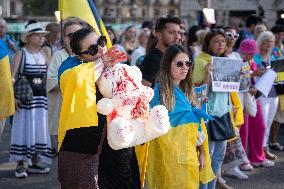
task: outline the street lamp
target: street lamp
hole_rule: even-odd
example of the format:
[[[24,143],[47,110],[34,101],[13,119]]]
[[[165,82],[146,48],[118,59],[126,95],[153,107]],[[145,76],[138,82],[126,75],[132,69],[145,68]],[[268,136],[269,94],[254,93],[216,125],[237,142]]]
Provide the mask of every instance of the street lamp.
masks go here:
[[[134,1],[131,7],[131,13],[132,19],[135,24],[136,21],[136,17],[137,5]]]

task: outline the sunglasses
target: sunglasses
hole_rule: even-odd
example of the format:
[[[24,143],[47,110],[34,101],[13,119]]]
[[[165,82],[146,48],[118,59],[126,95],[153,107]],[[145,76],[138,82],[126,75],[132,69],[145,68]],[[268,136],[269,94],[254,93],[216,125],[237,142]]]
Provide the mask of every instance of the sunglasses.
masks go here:
[[[107,44],[107,41],[106,36],[100,36],[98,40],[97,39],[97,44],[93,44],[89,46],[87,51],[82,51],[84,52],[79,53],[79,55],[88,55],[88,54],[92,56],[96,55],[98,52],[98,46],[103,47]]]
[[[235,34],[234,36],[231,32],[227,32],[225,33],[228,39],[229,38],[233,38],[238,39],[239,38],[239,34]]]
[[[186,62],[180,61],[175,62],[171,63],[174,64],[179,68],[181,68],[185,66],[188,68],[191,68],[192,66],[192,61],[184,61]]]

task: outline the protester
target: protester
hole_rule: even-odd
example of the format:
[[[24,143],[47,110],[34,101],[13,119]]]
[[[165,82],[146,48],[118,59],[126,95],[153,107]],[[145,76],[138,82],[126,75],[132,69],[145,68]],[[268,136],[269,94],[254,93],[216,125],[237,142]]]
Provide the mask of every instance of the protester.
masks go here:
[[[258,166],[266,166],[264,167],[274,166],[274,162],[266,159],[265,156],[263,146],[263,142],[265,130],[265,124],[261,104],[259,99],[256,100],[257,108],[257,112],[255,117],[250,116],[244,111],[244,123],[240,129],[240,134],[243,146],[246,151],[250,161],[251,162],[240,165],[240,169],[245,171],[249,171],[253,170],[252,164]],[[257,66],[253,58],[254,54],[258,53],[258,51],[255,40],[247,39],[242,41],[240,47],[238,51],[243,59],[243,60],[248,62],[250,66],[251,74],[251,81],[252,85],[251,94],[256,96],[256,90],[254,87],[255,83],[254,76],[260,77],[263,73],[261,68],[257,68]]]
[[[24,74],[29,81],[33,91],[33,96],[31,101],[21,102],[15,98],[16,106],[16,112],[13,119],[11,135],[10,161],[17,161],[17,167],[15,171],[15,177],[20,178],[27,177],[27,171],[33,173],[48,173],[51,169],[47,166],[51,164],[51,157],[50,138],[48,133],[47,116],[46,80],[47,65],[50,60],[50,54],[46,54],[42,47],[45,40],[45,36],[48,32],[44,30],[39,23],[34,23],[27,26],[21,38],[26,44],[25,48],[17,52],[13,61],[12,74],[14,81],[18,78],[19,70],[21,64],[24,64]],[[28,161],[28,169],[25,168],[24,161]],[[46,164],[41,164],[42,162]]]
[[[64,43],[64,47],[63,49],[58,51],[53,54],[50,65],[48,69],[47,75],[48,109],[48,123],[49,133],[51,137],[52,146],[52,150],[53,154],[57,154],[57,146],[58,128],[58,124],[59,116],[61,108],[62,98],[58,85],[58,69],[64,60],[73,55],[72,49],[71,49],[70,45],[70,41],[68,35],[69,35],[82,28],[81,24],[77,21],[75,19],[71,19],[64,22],[63,32],[64,38],[63,37]]]
[[[256,40],[257,40],[259,36],[262,32],[267,31],[267,28],[265,24],[264,23],[260,23],[256,25],[254,31],[254,35]]]
[[[197,30],[198,32],[201,28],[198,26],[195,25],[191,27],[188,32],[187,37],[187,49],[189,53],[190,54],[192,59],[196,57],[200,52],[201,50],[202,44],[200,44],[198,43],[198,39],[196,34]]]
[[[140,189],[139,171],[136,156],[133,148],[127,148],[119,150],[114,150],[110,148],[105,137],[106,121],[106,117],[97,113],[96,104],[102,97],[95,83],[105,67],[110,66],[120,61],[119,52],[116,48],[111,48],[106,54],[103,49],[106,44],[106,38],[103,36],[99,37],[91,28],[85,28],[77,31],[71,36],[70,43],[72,51],[75,55],[66,59],[59,68],[58,76],[59,80],[59,85],[62,95],[62,103],[60,115],[58,136],[59,150],[58,168],[59,180],[63,189],[68,188],[97,188],[99,184],[99,188],[127,188]],[[142,107],[141,112],[147,108]],[[143,116],[141,113],[138,117]]]
[[[155,47],[148,54],[148,51],[143,61],[140,68],[142,73],[142,77],[143,79],[142,83],[147,86],[151,86],[153,88],[155,84],[155,77],[159,69],[161,60],[164,52],[167,48],[169,46],[173,44],[178,44],[180,40],[180,24],[181,22],[179,18],[175,17],[168,16],[166,17],[161,17],[157,20],[155,28],[155,33],[154,35],[157,40],[157,43]]]
[[[46,31],[49,31],[48,35],[46,37],[46,41],[45,45],[49,47],[51,50],[52,55],[57,51],[62,49],[61,38],[61,31],[60,24],[56,23],[49,23],[46,27]]]
[[[0,18],[0,38],[1,38],[8,53],[9,58],[10,62],[10,64],[12,63],[14,56],[17,50],[17,46],[15,41],[12,38],[11,40],[11,36],[7,34],[7,25],[6,21],[2,18]]]
[[[276,150],[279,151],[283,151],[284,147],[277,142],[277,138],[279,129],[280,123],[284,123],[284,111],[281,110],[281,104],[283,104],[284,98],[283,94],[282,96],[281,94],[279,97],[279,103],[277,111],[273,121],[270,133],[270,140],[269,145],[270,149]],[[284,26],[282,25],[277,25],[273,27],[272,26],[271,31],[275,36],[275,45],[272,51],[272,54],[278,59],[284,58],[284,47],[282,43],[282,42],[284,38]]]
[[[5,118],[12,115],[14,113],[15,109],[14,100],[14,96],[12,82],[10,66],[9,58],[8,53],[5,46],[1,38],[0,41],[0,89],[1,93],[0,94],[0,140],[1,142],[1,137],[4,130],[5,122]]]
[[[126,28],[122,37],[121,45],[123,46],[126,51],[128,57],[127,60],[126,64],[130,65],[131,60],[131,56],[133,52],[138,46],[138,42],[136,36],[136,30],[135,26],[131,25]]]
[[[233,107],[233,112],[236,107],[236,116],[233,116],[232,122],[235,128],[236,137],[228,142],[223,166],[224,175],[230,176],[241,179],[248,179],[248,177],[245,173],[240,170],[239,166],[242,164],[248,164],[249,162],[248,157],[247,159],[246,153],[242,145],[239,133],[240,126],[244,123],[243,117],[244,95],[245,92],[237,93],[231,93],[231,99]],[[225,53],[228,58],[238,59],[242,59],[238,52],[234,52],[233,48],[235,43],[239,36],[236,32],[236,30],[232,27],[229,26],[224,28],[227,40],[227,47]],[[243,62],[243,71],[246,75],[250,76],[250,67],[248,62]]]
[[[154,189],[174,189],[185,188],[198,189],[200,179],[204,182],[212,180],[214,177],[210,164],[208,146],[204,145],[206,138],[206,131],[205,127],[201,128],[201,124],[200,110],[196,109],[197,102],[194,94],[191,69],[192,63],[182,46],[176,44],[168,47],[163,57],[160,69],[157,76],[157,83],[154,89],[154,97],[151,103],[151,107],[161,104],[165,106],[169,111],[170,122],[172,127],[168,133],[158,138],[151,141],[149,145],[149,150],[146,177],[149,188]],[[207,174],[206,177],[200,173],[203,171]],[[204,130],[205,134],[203,133],[202,129]],[[207,150],[207,159],[206,153]]]
[[[202,52],[196,57],[194,65],[193,74],[193,79],[195,86],[199,86],[206,83],[209,89],[208,94],[208,114],[216,120],[220,120],[220,124],[224,129],[227,127],[232,127],[231,123],[230,112],[231,110],[229,102],[229,92],[213,92],[210,86],[211,84],[210,80],[211,64],[211,56],[215,56],[220,57],[225,56],[226,41],[226,37],[224,33],[218,30],[211,30],[206,36],[203,45]],[[216,141],[211,140],[211,136],[210,130],[207,129],[209,134],[209,148],[211,159],[211,164],[214,174],[217,175],[220,169],[224,159],[227,141],[226,140]],[[202,185],[201,188],[206,188],[211,189],[215,188],[216,183],[216,179],[208,183],[208,185]],[[206,128],[215,127],[211,124],[216,124],[210,120]]]
[[[142,30],[138,36],[139,45],[137,49],[134,50],[131,56],[131,61],[130,65],[132,66],[136,65],[136,62],[138,58],[145,55],[146,51],[145,47],[146,47],[147,42],[150,35],[150,30],[146,28]]]
[[[112,43],[112,45],[116,46],[116,48],[120,50],[122,52],[126,52],[126,51],[123,46],[122,47],[119,43],[118,45],[118,40],[116,35],[115,32],[111,26],[107,26],[106,29],[110,38],[110,39]]]
[[[262,97],[260,100],[262,108],[263,116],[265,123],[265,133],[263,143],[264,150],[266,158],[269,159],[273,160],[277,159],[277,156],[271,153],[269,149],[268,143],[270,130],[273,120],[277,110],[279,99],[274,86],[273,85],[268,95],[268,97]],[[257,46],[259,50],[258,54],[254,55],[253,59],[257,64],[257,66],[261,68],[266,69],[266,66],[270,66],[271,61],[276,59],[276,57],[272,54],[272,50],[275,44],[275,37],[272,32],[268,31],[264,31],[266,32],[261,33],[258,39],[257,40]]]
[[[246,20],[245,24],[245,28],[240,31],[239,34],[240,36],[236,43],[236,44],[235,48],[238,49],[240,45],[241,41],[243,41],[245,39],[255,39],[254,35],[253,35],[255,28],[256,25],[262,22],[261,18],[259,16],[253,15],[249,15]]]

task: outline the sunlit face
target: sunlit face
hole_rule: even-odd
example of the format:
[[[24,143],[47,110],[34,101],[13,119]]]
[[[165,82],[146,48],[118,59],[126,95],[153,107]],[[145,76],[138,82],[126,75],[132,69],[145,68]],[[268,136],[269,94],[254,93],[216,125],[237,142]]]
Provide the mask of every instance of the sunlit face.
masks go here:
[[[136,31],[135,27],[132,27],[130,28],[126,31],[125,36],[127,39],[132,39],[136,37]]]
[[[157,32],[157,35],[160,41],[161,39],[165,47],[167,47],[173,44],[179,44],[181,40],[181,35],[180,26],[178,24],[172,23],[167,23],[165,26],[164,30],[160,32]]]
[[[171,63],[171,75],[173,79],[175,84],[179,85],[181,81],[185,79],[187,75],[190,68],[191,67],[186,66],[186,64],[185,63],[189,61],[189,58],[187,54],[183,53],[178,53]],[[181,67],[178,66],[178,63],[179,65],[181,61],[183,64],[183,66]]]
[[[46,37],[45,39],[46,34],[42,33],[33,33],[29,35],[28,38],[28,43],[35,46],[40,47],[44,44]]]
[[[87,51],[91,45],[96,44],[97,44],[97,39],[98,41],[99,37],[95,32],[93,32],[88,35],[80,42],[81,52]],[[93,56],[89,54],[84,54],[80,55],[82,59],[86,62],[90,62],[95,60],[102,56],[104,51],[103,47],[99,46],[98,47],[98,52],[97,54]]]
[[[226,36],[228,37],[227,38],[228,46],[233,47],[235,44],[239,36],[237,35],[236,30],[232,29],[228,29],[230,30],[227,30],[226,34],[230,34]]]
[[[218,34],[212,38],[209,43],[209,47],[208,48],[210,52],[212,52],[218,56],[219,56],[224,53],[226,45],[226,40],[224,36],[220,34]]]
[[[271,51],[275,44],[275,40],[272,38],[264,40],[260,46],[260,49],[258,50],[263,51]]]
[[[70,37],[69,39],[68,35],[73,33],[77,31],[83,27],[80,25],[75,24],[73,25],[68,26],[65,30],[64,39],[64,43],[66,48],[71,49],[70,44]]]

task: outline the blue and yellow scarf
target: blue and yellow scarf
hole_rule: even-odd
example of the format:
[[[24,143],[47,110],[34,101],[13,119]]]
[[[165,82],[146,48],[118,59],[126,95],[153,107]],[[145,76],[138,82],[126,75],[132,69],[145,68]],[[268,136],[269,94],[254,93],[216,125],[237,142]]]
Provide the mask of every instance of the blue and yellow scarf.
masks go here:
[[[201,127],[200,123],[202,118],[212,120],[214,119],[205,112],[204,111],[192,106],[188,99],[185,95],[177,85],[175,85],[174,88],[175,105],[172,111],[168,113],[170,120],[171,126],[174,127],[182,125],[189,123],[197,123],[199,126],[199,131],[201,131]],[[159,90],[159,84],[157,84],[154,89],[154,94],[155,94],[150,104],[152,108],[153,106],[161,104],[161,102]]]

